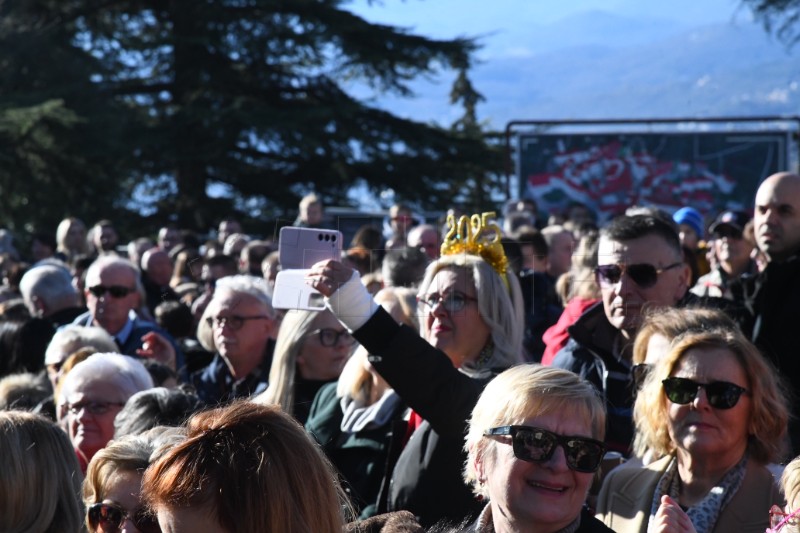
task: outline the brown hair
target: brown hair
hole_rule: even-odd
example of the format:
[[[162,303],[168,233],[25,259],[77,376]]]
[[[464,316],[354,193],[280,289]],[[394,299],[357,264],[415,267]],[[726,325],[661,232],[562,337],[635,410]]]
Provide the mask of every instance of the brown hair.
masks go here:
[[[344,521],[342,506],[346,499],[338,484],[333,468],[300,425],[276,406],[264,406],[240,400],[228,406],[198,413],[189,420],[186,440],[165,454],[146,471],[143,483],[143,499],[156,510],[165,507],[202,507],[210,510],[209,515],[215,517],[220,528],[230,533],[260,531],[341,533]]]

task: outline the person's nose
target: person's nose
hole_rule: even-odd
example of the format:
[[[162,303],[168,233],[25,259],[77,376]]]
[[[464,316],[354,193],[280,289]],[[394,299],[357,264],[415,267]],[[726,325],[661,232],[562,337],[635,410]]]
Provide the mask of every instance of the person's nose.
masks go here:
[[[709,405],[705,389],[703,387],[699,387],[695,396],[695,397],[691,403],[692,406],[697,410],[710,408],[710,403]]]
[[[551,456],[545,463],[548,468],[555,471],[562,471],[569,470],[566,460],[565,452],[563,447],[561,444],[557,444]]]
[[[447,316],[448,313],[445,307],[443,298],[440,298],[436,303],[430,310],[431,315],[438,318]]]
[[[126,516],[121,525],[120,526],[120,533],[142,533],[134,524],[130,516]]]

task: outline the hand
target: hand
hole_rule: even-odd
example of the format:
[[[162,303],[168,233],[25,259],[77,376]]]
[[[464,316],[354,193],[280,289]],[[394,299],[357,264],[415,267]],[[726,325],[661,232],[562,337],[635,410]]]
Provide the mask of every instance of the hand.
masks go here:
[[[678,503],[669,496],[664,495],[661,499],[661,503],[655,517],[651,528],[648,529],[648,533],[697,533],[688,515],[683,511]]]
[[[334,294],[339,287],[350,280],[354,271],[350,268],[337,261],[331,260],[327,260],[315,264],[309,271],[306,277],[306,281],[313,288],[325,296],[329,297]]]
[[[142,336],[141,339],[143,344],[141,348],[136,351],[137,355],[144,358],[153,359],[167,366],[173,370],[176,370],[176,353],[174,348],[170,342],[162,335],[154,331],[151,331]]]

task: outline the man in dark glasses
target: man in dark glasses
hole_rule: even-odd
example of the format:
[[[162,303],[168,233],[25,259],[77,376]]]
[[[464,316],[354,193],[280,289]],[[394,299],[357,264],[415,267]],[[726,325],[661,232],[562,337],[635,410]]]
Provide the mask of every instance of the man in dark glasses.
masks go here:
[[[588,309],[569,330],[570,341],[556,356],[552,365],[570,370],[591,381],[605,395],[608,412],[608,428],[606,443],[610,449],[629,454],[633,432],[632,413],[631,361],[633,341],[641,323],[643,310],[652,306],[673,307],[687,294],[690,275],[689,267],[684,263],[679,238],[674,228],[664,221],[650,215],[620,216],[601,230],[595,278],[601,291],[602,301]]]
[[[797,342],[795,336],[798,326],[798,309],[800,305],[800,175],[784,172],[768,176],[761,184],[756,192],[754,219],[756,243],[767,259],[767,265],[764,271],[756,276],[743,280],[745,304],[752,314],[752,340],[772,361],[790,386],[795,398],[800,392],[800,358],[797,353]],[[793,455],[800,453],[800,402],[792,402],[793,411],[789,426]]]
[[[150,343],[157,353],[152,354],[154,358],[180,370],[183,364],[183,357],[175,342],[169,334],[152,322],[143,319],[135,312],[141,304],[142,289],[139,269],[129,260],[110,254],[99,257],[87,270],[85,285],[85,295],[89,311],[77,317],[73,323],[79,325],[101,327],[113,337],[122,354],[136,356],[138,350],[142,349],[145,342],[144,336],[154,331],[160,335],[159,339],[151,338]]]

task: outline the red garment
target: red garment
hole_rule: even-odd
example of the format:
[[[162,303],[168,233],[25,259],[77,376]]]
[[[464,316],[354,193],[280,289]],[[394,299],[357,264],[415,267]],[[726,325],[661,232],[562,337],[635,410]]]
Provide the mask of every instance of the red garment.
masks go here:
[[[545,331],[542,337],[545,347],[541,363],[544,365],[551,365],[556,355],[567,343],[569,339],[569,335],[567,328],[576,322],[579,317],[590,307],[600,300],[596,299],[582,299],[576,297],[569,301],[557,323],[552,326]]]
[[[403,442],[403,447],[405,447],[414,431],[420,426],[423,420],[421,416],[412,409],[410,413],[407,429]]]

